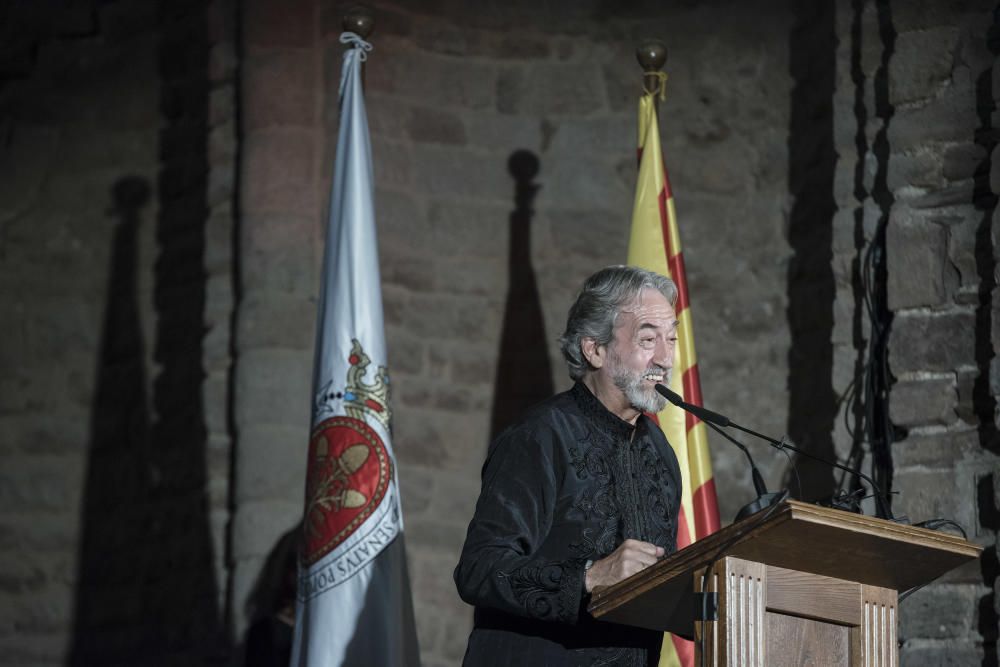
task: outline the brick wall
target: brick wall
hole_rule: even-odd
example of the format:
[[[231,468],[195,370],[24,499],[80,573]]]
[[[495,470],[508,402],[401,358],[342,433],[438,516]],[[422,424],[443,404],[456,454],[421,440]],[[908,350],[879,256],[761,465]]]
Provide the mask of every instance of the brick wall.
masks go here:
[[[4,314],[0,391],[0,598],[0,664],[92,664],[185,662],[215,654],[223,635],[227,572],[225,556],[230,445],[227,426],[228,321],[232,308],[230,282],[234,140],[232,3],[12,3],[5,8],[0,106],[0,309]]]
[[[834,437],[841,457],[857,456],[867,471],[873,459],[871,441],[862,437],[864,407],[850,391],[850,382],[860,382],[867,363],[887,361],[889,389],[886,401],[875,400],[888,426],[891,459],[878,478],[892,488],[894,512],[915,523],[945,517],[961,523],[971,539],[987,547],[982,561],[960,569],[901,603],[901,631],[903,664],[996,664],[997,611],[995,606],[997,505],[994,488],[997,453],[994,366],[996,334],[992,323],[996,265],[992,218],[997,196],[989,180],[996,137],[994,92],[995,24],[990,3],[842,3],[838,4],[839,74],[836,98],[838,151],[834,266],[838,283],[834,378],[845,396]],[[864,302],[865,287],[870,288],[887,349],[872,355],[873,326]],[[884,277],[874,268],[865,281],[866,258],[874,258],[869,266],[885,265]]]
[[[377,181],[376,201],[399,463],[412,579],[425,665],[456,664],[464,648],[472,611],[457,599],[451,580],[489,438],[525,405],[569,384],[555,342],[578,284],[595,268],[624,260],[634,181],[635,103],[641,77],[632,52],[640,39],[656,35],[670,45],[668,94],[660,109],[664,148],[680,218],[706,404],[766,433],[787,434],[818,452],[871,464],[855,392],[872,355],[886,353],[891,389],[877,407],[889,426],[895,508],[915,521],[941,516],[956,519],[989,551],[984,560],[907,599],[902,608],[906,664],[995,662],[997,486],[995,409],[994,238],[994,25],[987,3],[880,2],[821,4],[634,3],[611,10],[585,3],[380,3],[365,75]],[[247,627],[269,554],[301,514],[318,267],[336,132],[342,6],[321,0],[159,3],[119,0],[12,14],[19,28],[0,50],[0,312],[13,314],[0,342],[0,664],[45,664],[127,656],[143,647],[163,661],[201,656],[223,660]],[[752,496],[743,461],[726,443],[712,441],[724,522]],[[862,269],[872,243],[883,249],[884,350],[873,349]],[[796,485],[786,461],[751,443],[771,486]],[[838,477],[800,464],[798,477],[812,489],[832,490]]]

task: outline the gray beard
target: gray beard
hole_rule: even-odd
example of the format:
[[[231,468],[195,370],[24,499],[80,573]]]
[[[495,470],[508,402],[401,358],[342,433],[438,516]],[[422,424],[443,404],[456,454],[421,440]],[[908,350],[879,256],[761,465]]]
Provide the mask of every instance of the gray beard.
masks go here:
[[[636,374],[616,364],[616,368],[612,376],[613,382],[623,393],[631,406],[645,413],[656,414],[663,410],[667,404],[667,400],[652,388],[646,388],[642,386],[642,374]],[[664,372],[664,384],[669,386],[671,374],[671,369]]]

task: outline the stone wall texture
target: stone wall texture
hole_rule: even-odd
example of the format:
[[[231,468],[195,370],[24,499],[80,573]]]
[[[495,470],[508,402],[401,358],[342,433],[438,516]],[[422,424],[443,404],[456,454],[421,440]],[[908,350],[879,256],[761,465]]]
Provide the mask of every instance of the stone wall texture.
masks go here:
[[[1000,168],[995,166],[998,26],[985,1],[645,2],[375,2],[377,22],[364,77],[375,164],[377,223],[407,548],[424,665],[458,665],[473,616],[450,579],[479,488],[479,473],[490,438],[528,405],[570,385],[556,344],[569,305],[587,274],[625,259],[635,177],[636,103],[642,80],[633,49],[648,36],[669,46],[667,96],[659,105],[662,141],[680,220],[705,403],[750,426],[868,470],[894,491],[893,508],[913,521],[952,518],[987,550],[982,560],[909,597],[901,607],[904,664],[997,664],[997,530],[1000,525],[995,350],[999,344],[994,220]],[[0,471],[0,665],[238,663],[246,627],[262,612],[269,575],[302,511],[316,299],[338,117],[342,4],[326,0],[94,1],[0,8],[0,172]],[[770,486],[817,500],[855,487],[851,480],[748,442]],[[752,498],[749,475],[738,451],[711,440],[723,523]]]
[[[905,665],[997,664],[996,545],[998,523],[995,487],[997,456],[994,306],[996,237],[992,225],[997,183],[990,180],[996,135],[995,74],[997,23],[991,3],[871,2],[838,5],[838,83],[834,100],[837,151],[833,265],[837,284],[833,382],[843,399],[833,434],[839,456],[860,462],[893,491],[893,511],[915,523],[941,518],[953,519],[966,530],[970,539],[986,547],[982,561],[957,570],[901,603],[901,658]],[[867,421],[887,424],[885,439],[866,437],[866,416],[857,388],[880,366],[887,369],[891,385]]]
[[[228,423],[229,327],[232,310],[232,240],[236,135],[234,5],[227,2],[164,3],[125,2],[19,3],[5,5],[0,118],[3,139],[0,154],[0,305],[5,325],[0,340],[3,374],[0,403],[0,664],[192,664],[229,654],[225,631],[229,570],[226,560],[231,446]]]

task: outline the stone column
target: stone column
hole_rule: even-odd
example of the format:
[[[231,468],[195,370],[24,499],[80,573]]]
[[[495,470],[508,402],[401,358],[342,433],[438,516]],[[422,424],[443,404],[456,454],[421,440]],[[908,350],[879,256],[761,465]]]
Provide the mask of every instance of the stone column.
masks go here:
[[[235,336],[236,363],[233,416],[238,440],[234,474],[235,513],[232,532],[232,596],[234,629],[239,637],[246,626],[246,606],[265,558],[283,533],[294,526],[301,516],[308,436],[312,351],[321,207],[318,163],[324,158],[324,135],[318,125],[320,96],[325,73],[317,46],[318,8],[314,0],[254,0],[243,4],[242,12],[240,209],[239,250],[239,305]]]

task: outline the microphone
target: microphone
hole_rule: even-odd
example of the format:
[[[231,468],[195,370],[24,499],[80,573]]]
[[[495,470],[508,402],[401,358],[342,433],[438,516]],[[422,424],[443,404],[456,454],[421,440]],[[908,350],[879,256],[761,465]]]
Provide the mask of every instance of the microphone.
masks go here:
[[[725,427],[731,425],[729,418],[697,405],[686,403],[683,398],[662,384],[656,384],[654,388],[659,393],[671,403],[694,415],[705,422]],[[742,444],[736,443],[742,448]]]
[[[861,471],[852,469],[835,461],[831,461],[813,454],[784,441],[780,441],[731,421],[728,417],[697,406],[688,404],[679,396],[664,386],[657,384],[654,388],[669,401],[675,405],[695,415],[721,433],[714,425],[730,426],[763,440],[778,450],[788,449],[797,453],[835,468],[843,470],[868,482],[872,488],[872,494],[876,508],[876,517],[895,522],[896,521],[880,488],[873,479]]]
[[[757,498],[753,501],[739,510],[734,520],[738,521],[778,502],[788,495],[786,490],[780,493],[768,493],[764,480],[749,451],[744,445],[716,425],[727,426],[732,424],[727,417],[701,407],[687,403],[677,394],[662,384],[656,384],[653,388],[671,403],[693,414],[722,436],[741,450],[745,455],[751,467],[752,479]]]

